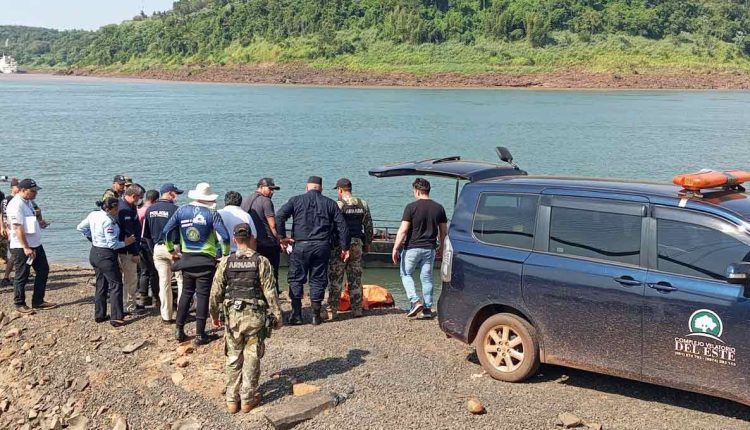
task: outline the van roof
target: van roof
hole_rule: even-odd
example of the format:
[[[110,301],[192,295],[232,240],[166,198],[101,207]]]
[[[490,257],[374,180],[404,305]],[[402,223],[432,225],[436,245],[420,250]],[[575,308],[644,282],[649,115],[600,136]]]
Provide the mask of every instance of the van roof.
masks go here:
[[[673,184],[634,180],[606,178],[568,177],[550,176],[507,176],[483,180],[478,183],[509,183],[532,186],[537,186],[541,188],[558,187],[562,188],[592,191],[606,191],[657,197],[679,200],[679,193],[683,188]],[[733,191],[711,193],[707,190],[703,199],[690,199],[698,203],[708,204],[721,207],[738,214],[750,221],[750,196],[747,192]]]

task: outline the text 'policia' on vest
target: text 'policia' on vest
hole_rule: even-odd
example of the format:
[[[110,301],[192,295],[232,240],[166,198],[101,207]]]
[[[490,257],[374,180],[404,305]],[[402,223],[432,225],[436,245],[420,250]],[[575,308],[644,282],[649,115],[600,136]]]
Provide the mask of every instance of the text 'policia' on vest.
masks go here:
[[[260,283],[259,260],[260,255],[256,253],[251,256],[246,256],[240,257],[236,253],[232,253],[227,260],[225,275],[227,286],[225,293],[225,299],[230,300],[242,300],[251,302],[257,305],[259,300],[262,301],[261,305],[265,305],[264,295]]]

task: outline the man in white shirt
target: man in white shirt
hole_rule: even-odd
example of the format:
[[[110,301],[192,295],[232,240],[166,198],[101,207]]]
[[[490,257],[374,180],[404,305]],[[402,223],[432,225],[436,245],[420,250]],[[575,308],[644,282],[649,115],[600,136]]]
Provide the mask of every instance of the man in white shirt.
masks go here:
[[[28,314],[34,313],[33,309],[46,310],[54,308],[58,306],[44,301],[49,270],[48,262],[41,241],[41,226],[37,218],[32,202],[36,198],[39,187],[33,179],[25,179],[19,182],[19,190],[15,197],[9,202],[6,209],[10,231],[10,251],[15,270],[14,289],[14,303],[18,312]],[[32,309],[26,305],[25,292],[25,287],[30,275],[30,270],[33,266],[35,273],[34,286],[32,300]]]
[[[237,224],[245,223],[249,225],[252,231],[253,237],[257,237],[257,231],[253,221],[249,213],[242,209],[240,206],[242,202],[242,197],[240,193],[235,191],[228,191],[225,196],[225,207],[218,211],[231,237],[229,238],[231,245],[231,252],[236,252],[237,248],[233,240],[234,228]]]

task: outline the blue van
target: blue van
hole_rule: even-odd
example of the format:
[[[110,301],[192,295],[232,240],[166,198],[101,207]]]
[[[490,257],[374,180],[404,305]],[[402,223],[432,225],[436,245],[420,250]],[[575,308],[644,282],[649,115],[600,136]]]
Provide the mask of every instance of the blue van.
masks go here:
[[[506,174],[472,180],[462,188],[455,208],[444,249],[441,273],[443,284],[438,306],[439,327],[449,336],[474,345],[483,368],[495,379],[517,383],[535,374],[541,362],[561,365],[718,396],[750,405],[750,196],[740,184],[692,193],[673,185],[617,180],[526,176],[509,165]],[[412,174],[429,174],[423,168]]]

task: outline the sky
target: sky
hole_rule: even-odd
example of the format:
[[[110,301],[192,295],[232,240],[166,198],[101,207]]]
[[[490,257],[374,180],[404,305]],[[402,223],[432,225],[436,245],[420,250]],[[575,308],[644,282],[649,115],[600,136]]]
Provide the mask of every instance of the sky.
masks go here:
[[[154,11],[162,11],[171,9],[173,0],[0,0],[0,25],[19,25],[60,29],[77,29],[94,30],[108,24],[115,24],[130,19],[139,13],[143,9],[149,16]]]

